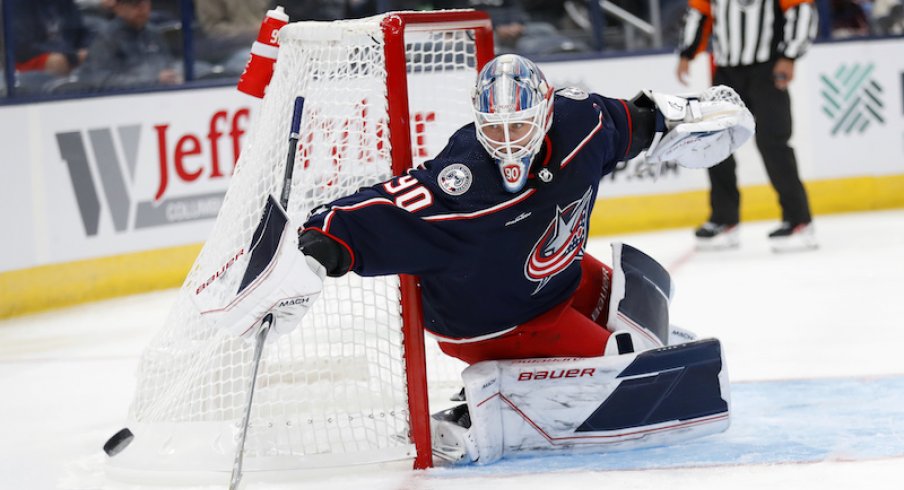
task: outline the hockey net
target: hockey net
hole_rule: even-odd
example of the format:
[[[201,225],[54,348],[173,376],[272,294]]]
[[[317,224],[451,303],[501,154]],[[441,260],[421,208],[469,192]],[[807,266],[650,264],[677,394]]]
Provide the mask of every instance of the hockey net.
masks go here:
[[[288,210],[290,217],[300,224],[313,208],[404,171],[438,152],[452,132],[470,120],[469,95],[478,68],[492,56],[491,29],[486,15],[470,11],[393,13],[361,20],[292,23],[280,30],[280,49],[274,76],[236,169],[216,224],[187,278],[163,329],[142,354],[128,425],[136,437],[132,444],[109,462],[113,467],[174,472],[230,472],[251,376],[253,344],[216,333],[202,321],[190,297],[198,286],[250,242],[268,194],[280,195],[293,100],[302,95],[305,101]],[[428,416],[422,355],[426,344],[431,398],[446,400],[460,387],[460,365],[442,355],[430,338],[425,343],[416,321],[420,316],[412,279],[395,276],[371,279],[349,274],[339,279],[327,278],[322,295],[296,330],[264,346],[245,449],[245,472],[272,471],[413,459],[417,468],[430,465]],[[218,287],[235,292],[242,275],[224,269],[217,279]]]

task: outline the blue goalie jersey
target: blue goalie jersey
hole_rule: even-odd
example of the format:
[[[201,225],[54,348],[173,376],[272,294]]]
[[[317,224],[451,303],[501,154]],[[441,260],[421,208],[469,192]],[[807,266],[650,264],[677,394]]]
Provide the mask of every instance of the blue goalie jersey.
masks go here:
[[[588,235],[589,220],[601,178],[613,170],[617,162],[625,160],[632,145],[632,123],[626,102],[567,88],[555,94],[554,121],[541,150],[533,162],[527,186],[518,193],[506,192],[497,166],[477,140],[473,123],[460,128],[437,157],[410,172],[330,203],[306,222],[305,229],[316,229],[344,244],[352,256],[351,270],[364,277],[404,273],[420,276],[425,328],[438,336],[457,339],[478,337],[506,330],[528,321],[567,300],[577,288],[581,275],[580,264]]]

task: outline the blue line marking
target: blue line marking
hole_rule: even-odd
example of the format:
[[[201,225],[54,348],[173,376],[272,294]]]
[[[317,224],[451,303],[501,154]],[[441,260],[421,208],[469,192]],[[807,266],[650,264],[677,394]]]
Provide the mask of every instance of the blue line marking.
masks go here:
[[[852,461],[904,457],[904,376],[868,378],[822,379],[736,383],[731,386],[732,425],[726,432],[678,445],[611,453],[571,455],[564,454],[506,459],[488,466],[473,465],[430,470],[430,477],[471,477],[483,475],[586,471],[659,469],[673,468],[788,463],[811,463],[836,460]]]

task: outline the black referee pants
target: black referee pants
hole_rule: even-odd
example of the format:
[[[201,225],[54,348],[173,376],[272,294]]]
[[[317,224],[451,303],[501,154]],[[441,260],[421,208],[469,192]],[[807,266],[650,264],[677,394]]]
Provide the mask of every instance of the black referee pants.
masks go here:
[[[811,215],[807,195],[799,176],[794,150],[788,145],[792,130],[792,119],[789,93],[775,88],[772,76],[773,62],[747,66],[731,67],[716,67],[713,83],[729,86],[736,90],[756,119],[755,142],[764,162],[771,184],[777,193],[782,211],[782,220],[795,224],[811,222]],[[733,156],[729,156],[726,160],[708,170],[711,186],[710,198],[711,212],[710,221],[720,224],[734,224],[739,222],[740,195],[737,184],[736,162]]]

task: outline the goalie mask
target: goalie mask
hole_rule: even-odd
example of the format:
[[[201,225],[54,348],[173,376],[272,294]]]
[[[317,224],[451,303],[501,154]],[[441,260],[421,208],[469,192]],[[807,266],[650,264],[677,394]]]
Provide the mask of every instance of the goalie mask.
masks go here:
[[[513,193],[518,192],[525,186],[532,160],[540,150],[545,135],[551,126],[553,107],[552,101],[553,90],[538,67],[532,61],[517,55],[502,55],[492,60],[480,71],[472,98],[477,138],[499,167],[505,189]]]

